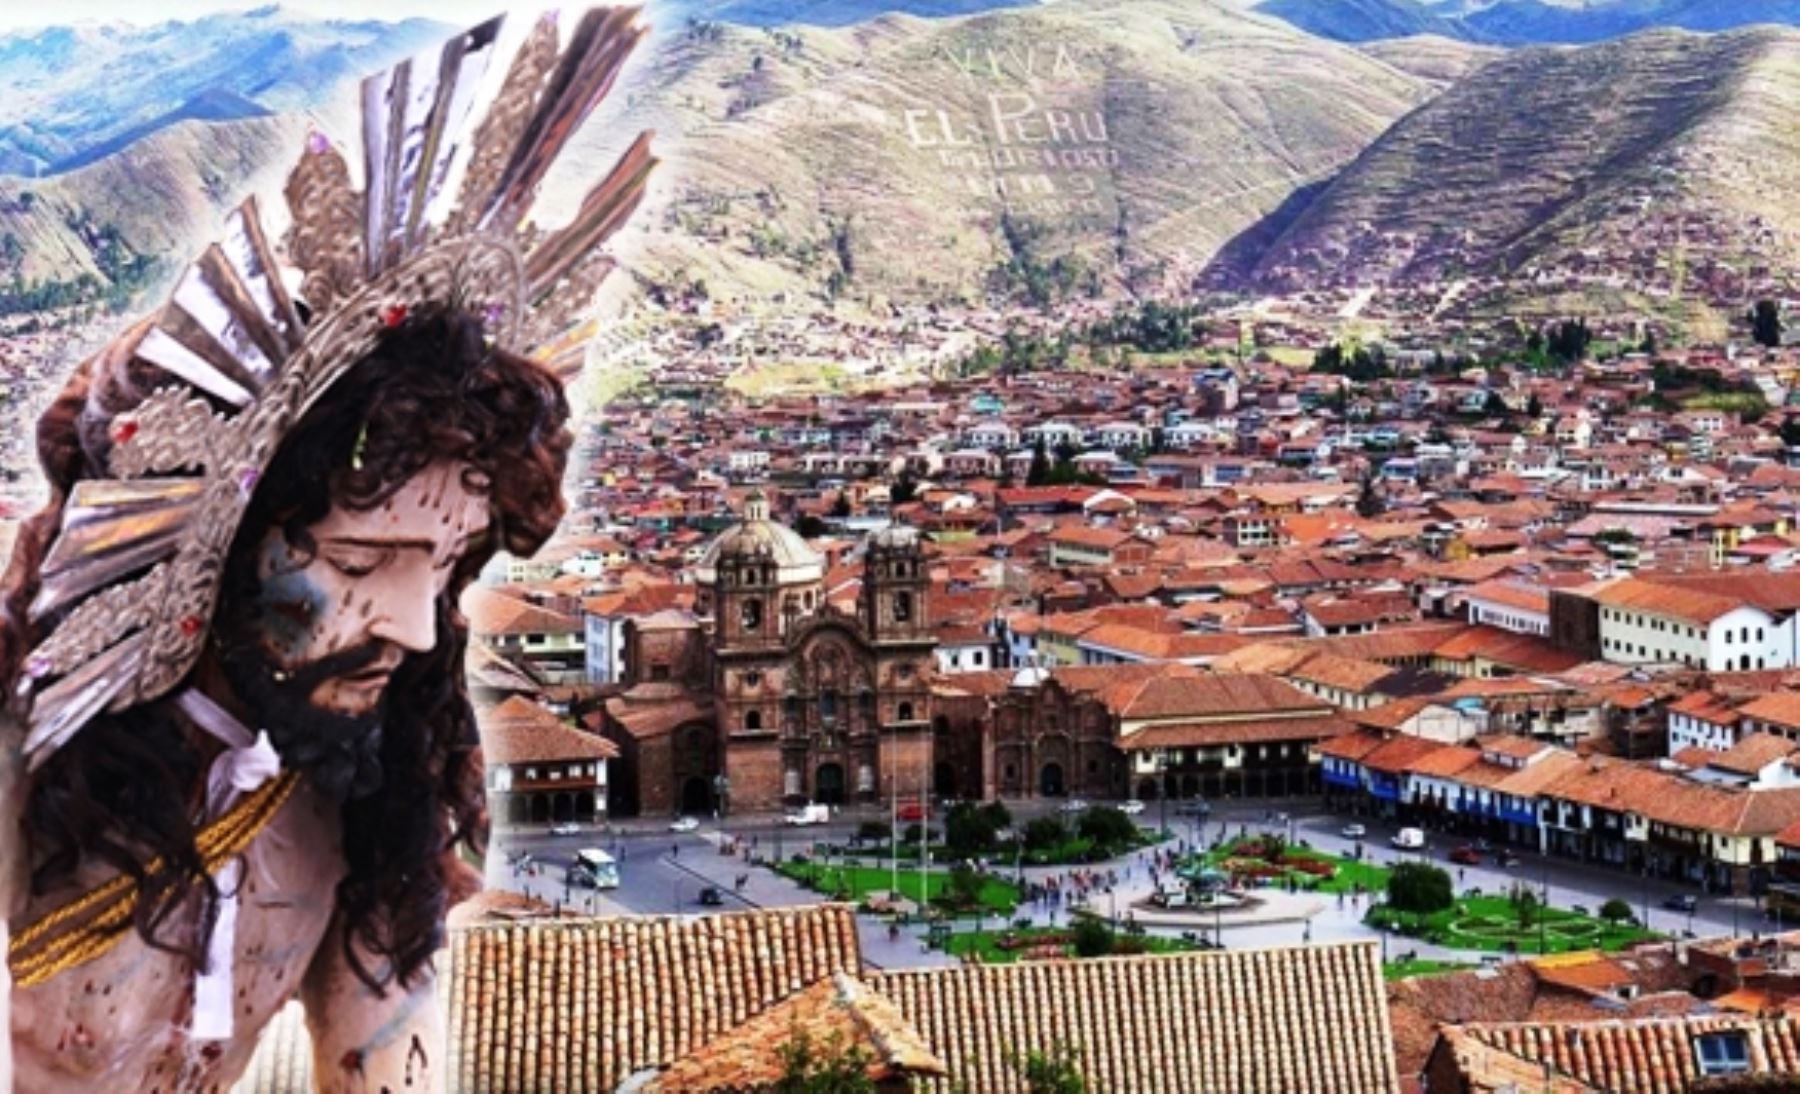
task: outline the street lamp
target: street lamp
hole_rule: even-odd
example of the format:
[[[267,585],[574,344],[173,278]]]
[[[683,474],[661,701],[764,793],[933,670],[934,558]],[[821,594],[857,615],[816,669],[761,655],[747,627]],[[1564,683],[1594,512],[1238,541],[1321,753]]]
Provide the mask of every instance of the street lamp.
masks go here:
[[[1159,836],[1166,836],[1168,830],[1167,813],[1168,787],[1167,773],[1168,763],[1168,754],[1166,748],[1157,750],[1157,765],[1159,773],[1158,792],[1160,814],[1159,831]]]

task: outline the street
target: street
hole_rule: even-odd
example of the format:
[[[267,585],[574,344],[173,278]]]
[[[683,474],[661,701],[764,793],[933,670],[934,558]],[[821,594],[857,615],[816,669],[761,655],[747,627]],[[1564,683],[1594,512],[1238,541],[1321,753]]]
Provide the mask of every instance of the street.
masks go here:
[[[750,866],[741,853],[743,846],[775,861],[819,842],[848,843],[864,820],[887,819],[886,810],[844,811],[822,825],[788,826],[775,814],[704,821],[695,832],[670,832],[668,819],[634,818],[559,837],[541,829],[496,831],[488,868],[488,885],[524,892],[550,904],[595,914],[693,914],[814,903],[822,898],[768,869]],[[1456,866],[1445,859],[1462,838],[1427,832],[1427,846],[1416,852],[1395,851],[1388,842],[1399,826],[1356,818],[1368,831],[1361,844],[1366,860],[1383,866],[1415,858],[1447,869],[1458,892],[1504,893],[1517,883],[1529,884],[1558,908],[1583,907],[1593,913],[1612,896],[1624,899],[1651,929],[1678,937],[1688,930],[1701,937],[1770,931],[1754,898],[1703,897],[1692,915],[1663,908],[1665,898],[1693,891],[1668,881],[1630,876],[1605,867],[1519,852],[1517,865],[1502,869],[1486,855],[1480,865]],[[1348,819],[1321,811],[1316,801],[1288,802],[1304,808],[1285,814],[1266,804],[1222,804],[1206,817],[1168,815],[1172,839],[1162,848],[1192,847],[1243,833],[1280,834],[1330,854],[1354,855],[1358,842],[1340,834]],[[1216,935],[1229,947],[1284,945],[1380,937],[1361,921],[1373,898],[1317,894],[1310,919],[1218,926]],[[944,963],[944,955],[923,950],[921,927],[891,940],[885,921],[862,916],[864,956],[871,964],[887,968]],[[1148,873],[1134,855],[1089,867],[1122,875],[1114,893],[1098,895],[1090,907],[1104,915],[1118,915],[1149,894]],[[618,860],[622,885],[602,892],[567,885],[564,873],[579,849],[606,849]],[[1394,954],[1474,962],[1479,956],[1395,936],[1389,943]],[[1202,911],[1190,926],[1152,926],[1151,933],[1174,935],[1190,929],[1209,939],[1215,936],[1214,919]],[[1058,802],[1008,803],[1018,825],[1058,809]],[[1017,914],[1039,924],[1066,923],[1068,910],[1026,906]],[[1022,876],[1037,881],[1069,871],[1068,867],[1026,867]],[[509,863],[520,851],[531,855],[535,871],[520,872]],[[1141,824],[1156,826],[1162,811],[1153,805],[1135,818]],[[710,886],[720,891],[720,906],[701,905],[700,893]],[[719,847],[726,840],[739,840],[739,854],[722,854]],[[995,870],[1008,877],[1015,873],[1001,864]]]

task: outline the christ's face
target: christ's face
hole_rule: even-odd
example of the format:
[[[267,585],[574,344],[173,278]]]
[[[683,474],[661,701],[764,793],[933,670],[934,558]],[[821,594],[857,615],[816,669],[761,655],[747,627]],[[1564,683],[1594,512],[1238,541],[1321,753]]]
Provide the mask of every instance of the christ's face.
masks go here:
[[[364,718],[378,709],[394,671],[408,654],[431,651],[437,640],[437,602],[471,543],[487,533],[490,501],[484,492],[468,488],[468,465],[441,460],[427,466],[380,506],[363,511],[336,505],[310,530],[311,551],[290,543],[280,527],[271,527],[257,548],[258,591],[241,639],[253,642],[277,683],[292,682],[307,689],[303,701],[315,711],[344,718]]]

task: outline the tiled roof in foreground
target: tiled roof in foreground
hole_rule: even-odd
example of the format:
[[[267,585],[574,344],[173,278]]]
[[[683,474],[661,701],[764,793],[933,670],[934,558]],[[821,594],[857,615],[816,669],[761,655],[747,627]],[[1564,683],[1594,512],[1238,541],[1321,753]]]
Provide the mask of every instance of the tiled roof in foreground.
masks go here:
[[[872,973],[869,984],[893,1001],[951,1072],[948,1078],[920,1084],[923,1090],[1019,1091],[1025,1088],[1007,1059],[1066,1042],[1080,1050],[1079,1066],[1093,1089],[1150,1094],[1192,1094],[1197,1091],[1268,1092],[1327,1089],[1335,1094],[1398,1090],[1378,948],[1373,941],[1293,948],[1105,958]]]
[[[826,1054],[857,1049],[868,1055],[868,1077],[876,1081],[947,1073],[944,1066],[898,1013],[892,1002],[848,974],[839,973],[786,1000],[673,1064],[643,1088],[656,1094],[708,1094],[715,1091],[748,1091],[773,1087],[783,1078],[787,1063],[783,1053],[796,1037],[804,1037],[817,1053]]]
[[[1523,1080],[1532,1084],[1522,1089],[1593,1090],[1633,1094],[1680,1094],[1693,1088],[1702,1075],[1696,1040],[1702,1036],[1734,1031],[1745,1039],[1750,1075],[1794,1075],[1800,1072],[1800,1017],[1789,1015],[1764,1019],[1720,1014],[1651,1019],[1588,1022],[1496,1023],[1445,1027],[1435,1053],[1449,1053],[1468,1091],[1502,1090]],[[1793,1089],[1789,1086],[1747,1086],[1743,1089]]]
[[[777,1003],[838,972],[857,974],[861,967],[853,910],[844,904],[694,917],[626,917],[476,926],[452,933],[450,1003],[452,1054],[449,1088],[459,1091],[610,1091],[632,1073],[670,1064]]]

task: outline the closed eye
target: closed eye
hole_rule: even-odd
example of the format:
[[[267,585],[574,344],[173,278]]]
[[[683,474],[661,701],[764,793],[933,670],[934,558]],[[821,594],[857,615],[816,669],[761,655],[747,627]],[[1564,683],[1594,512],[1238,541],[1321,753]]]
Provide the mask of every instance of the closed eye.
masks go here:
[[[395,556],[396,548],[367,545],[341,544],[329,546],[321,552],[321,557],[334,568],[346,576],[359,577],[368,575],[390,563]]]

